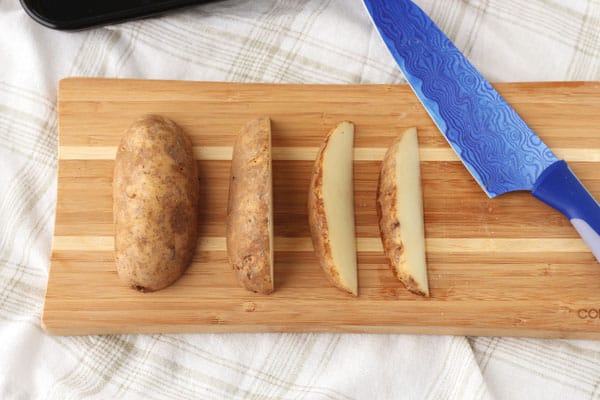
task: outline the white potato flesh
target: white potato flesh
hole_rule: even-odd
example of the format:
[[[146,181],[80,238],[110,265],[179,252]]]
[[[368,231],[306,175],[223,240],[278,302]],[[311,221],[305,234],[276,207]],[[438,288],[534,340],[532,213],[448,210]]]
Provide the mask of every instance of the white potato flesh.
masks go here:
[[[339,276],[339,284],[344,288],[355,295],[357,294],[357,270],[354,210],[353,175],[353,156],[354,124],[347,122],[342,122],[333,132],[324,151],[323,168],[323,201],[329,234],[332,258]]]

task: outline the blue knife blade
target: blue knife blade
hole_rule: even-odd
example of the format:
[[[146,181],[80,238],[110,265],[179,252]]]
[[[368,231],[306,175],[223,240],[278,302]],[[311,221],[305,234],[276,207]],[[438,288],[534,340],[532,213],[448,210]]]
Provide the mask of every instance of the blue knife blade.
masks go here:
[[[600,262],[600,206],[578,180],[564,161],[558,159],[554,154],[424,12],[410,0],[364,0],[365,5],[383,40],[415,93],[437,126],[466,167],[488,196],[493,197],[510,191],[529,190],[534,196],[564,213],[571,221]]]

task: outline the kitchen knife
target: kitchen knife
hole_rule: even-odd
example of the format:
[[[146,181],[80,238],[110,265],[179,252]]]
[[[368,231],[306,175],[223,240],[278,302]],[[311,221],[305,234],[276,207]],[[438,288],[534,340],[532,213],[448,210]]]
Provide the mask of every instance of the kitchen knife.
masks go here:
[[[367,9],[383,40],[415,93],[435,123],[471,174],[490,198],[510,191],[527,190],[535,197],[565,214],[591,250],[596,258],[600,262],[600,206],[573,173],[564,160],[559,160],[554,154],[453,44],[448,38],[422,10],[410,0],[364,0]]]

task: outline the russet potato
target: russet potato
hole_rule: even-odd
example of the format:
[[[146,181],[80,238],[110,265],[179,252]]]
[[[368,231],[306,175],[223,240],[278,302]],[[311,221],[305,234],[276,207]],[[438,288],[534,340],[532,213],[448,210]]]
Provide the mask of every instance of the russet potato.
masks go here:
[[[143,292],[159,290],[175,282],[184,272],[192,260],[198,237],[199,185],[197,167],[193,154],[191,141],[181,128],[172,121],[161,116],[151,115],[139,119],[131,125],[122,138],[116,155],[113,180],[113,211],[115,231],[115,256],[118,275],[129,286]]]

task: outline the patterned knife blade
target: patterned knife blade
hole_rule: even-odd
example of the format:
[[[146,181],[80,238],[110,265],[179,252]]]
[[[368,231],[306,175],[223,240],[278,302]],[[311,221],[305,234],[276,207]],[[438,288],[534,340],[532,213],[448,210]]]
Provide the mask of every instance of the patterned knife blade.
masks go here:
[[[600,262],[600,206],[578,180],[564,161],[559,160],[554,154],[424,12],[410,0],[364,0],[367,9],[383,40],[417,96],[437,126],[478,183],[490,197],[517,190],[530,190],[534,196],[564,213],[570,220]]]

